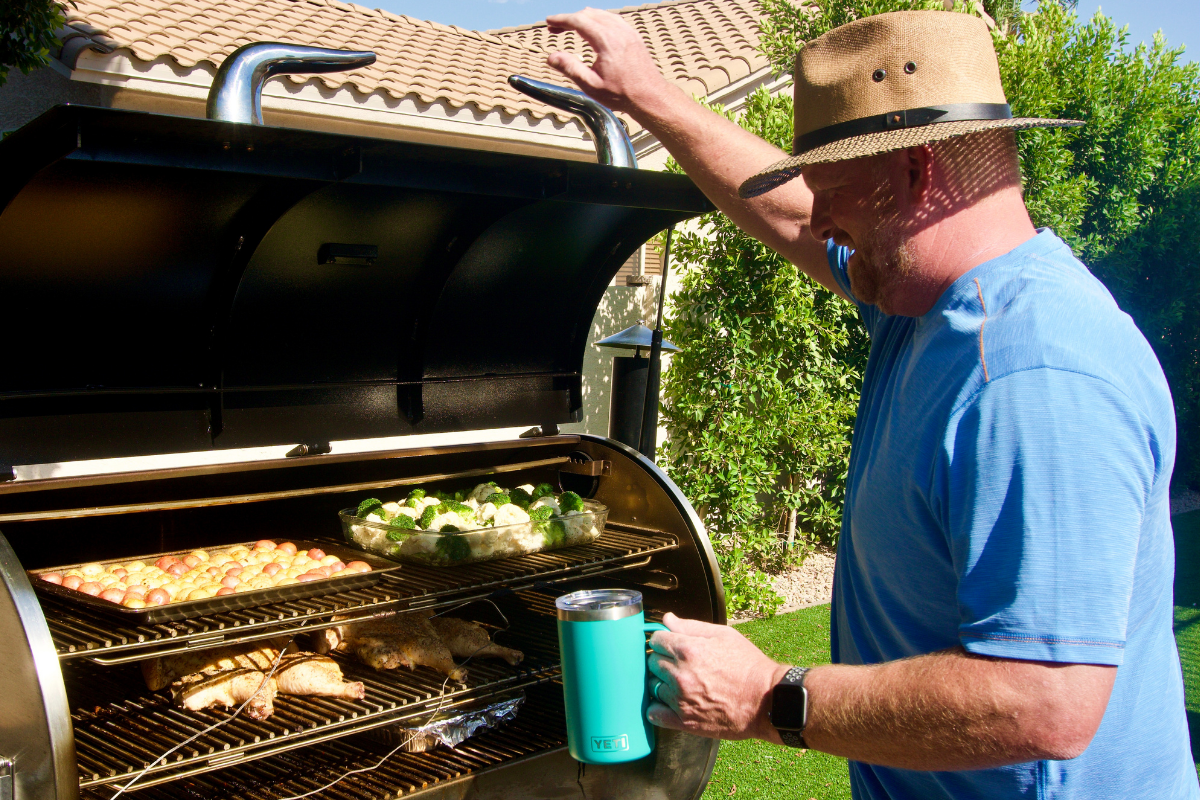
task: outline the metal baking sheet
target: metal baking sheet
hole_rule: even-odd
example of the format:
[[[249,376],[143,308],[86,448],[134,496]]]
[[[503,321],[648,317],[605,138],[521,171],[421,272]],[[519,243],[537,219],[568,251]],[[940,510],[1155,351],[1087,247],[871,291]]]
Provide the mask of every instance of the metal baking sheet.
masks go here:
[[[83,563],[27,571],[35,591],[56,597],[81,606],[113,616],[133,625],[152,624],[206,616],[212,614],[352,590],[375,584],[383,575],[400,569],[401,565],[388,559],[337,543],[274,537],[275,544],[292,541],[300,551],[317,548],[346,562],[357,560],[369,564],[373,570],[369,572],[231,594],[199,600],[192,600],[136,609],[124,607],[75,590],[41,580],[40,574],[78,569],[87,564],[97,563],[106,566],[138,560],[151,563],[165,556],[183,557],[197,549],[224,550],[241,545],[253,549],[255,542],[235,543]]]

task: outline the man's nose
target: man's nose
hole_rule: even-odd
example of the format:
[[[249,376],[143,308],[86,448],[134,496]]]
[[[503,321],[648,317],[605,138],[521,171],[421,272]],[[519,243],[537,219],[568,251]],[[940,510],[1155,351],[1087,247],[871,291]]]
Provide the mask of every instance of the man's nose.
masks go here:
[[[832,237],[835,228],[829,210],[828,203],[818,195],[814,194],[809,225],[810,232],[817,241],[824,241]]]

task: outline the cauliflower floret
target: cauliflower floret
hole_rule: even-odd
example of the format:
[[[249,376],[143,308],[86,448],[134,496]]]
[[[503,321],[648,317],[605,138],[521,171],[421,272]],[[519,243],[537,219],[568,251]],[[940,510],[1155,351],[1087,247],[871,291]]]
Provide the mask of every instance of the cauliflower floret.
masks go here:
[[[508,503],[496,509],[493,519],[496,526],[501,526],[514,525],[522,523],[527,523],[531,520],[527,512],[512,503]]]
[[[428,555],[434,553],[436,549],[436,537],[425,535],[415,535],[407,538],[401,543],[399,553],[405,555]]]
[[[480,505],[480,501],[478,501],[472,497],[467,497],[463,502],[463,504],[471,508],[473,511],[478,512]]]
[[[493,483],[484,483],[476,486],[469,495],[469,498],[474,500],[478,503],[482,503],[488,497],[492,494],[502,490]]]
[[[400,512],[401,508],[400,504],[396,502],[389,502],[382,505],[383,510],[387,512],[386,515],[389,520]]]
[[[431,496],[426,496],[417,501],[419,508],[415,509],[419,512],[424,510],[425,507],[437,505],[442,502],[438,498]]]
[[[473,520],[465,519],[457,513],[452,511],[436,515],[427,529],[433,531],[441,531],[444,526],[451,525],[459,529],[472,529],[478,526]]]
[[[522,490],[528,494],[532,495],[535,487],[530,484],[524,484],[515,488]]]
[[[558,516],[561,512],[559,504],[556,498],[552,496],[547,496],[540,498],[531,505],[530,510],[534,510],[541,507],[550,507],[553,511],[554,515]]]
[[[420,513],[415,509],[406,506],[398,507],[397,515],[404,515],[414,519],[419,519]]]
[[[478,512],[479,519],[485,522],[493,519],[498,508],[492,503],[486,503],[481,506]]]
[[[386,524],[386,521],[383,516],[377,513],[370,513],[365,518],[367,521],[372,522],[379,524]]]
[[[578,543],[582,541],[590,541],[599,535],[594,523],[593,515],[576,512],[569,512],[560,519],[565,529],[565,539],[567,543]]]

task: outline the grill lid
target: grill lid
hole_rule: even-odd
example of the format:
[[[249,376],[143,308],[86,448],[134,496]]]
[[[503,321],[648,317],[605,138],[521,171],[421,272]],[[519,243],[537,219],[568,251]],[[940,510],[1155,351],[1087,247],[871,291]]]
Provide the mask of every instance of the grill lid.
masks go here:
[[[0,316],[8,333],[0,379],[0,465],[571,422],[579,417],[583,351],[593,315],[610,280],[633,250],[666,226],[712,209],[701,193],[682,176],[555,160],[89,107],[59,106],[0,142]]]

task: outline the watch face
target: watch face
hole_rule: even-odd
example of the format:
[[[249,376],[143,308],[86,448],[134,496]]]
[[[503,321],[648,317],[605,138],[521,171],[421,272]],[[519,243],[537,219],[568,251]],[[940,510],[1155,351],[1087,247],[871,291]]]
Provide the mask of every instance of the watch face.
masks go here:
[[[773,688],[772,707],[770,716],[772,724],[777,728],[789,730],[802,730],[805,724],[805,716],[806,693],[803,687],[799,685],[784,683],[780,683]]]

